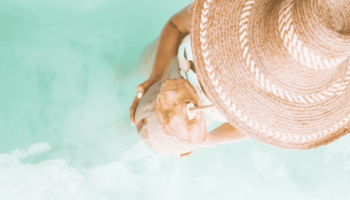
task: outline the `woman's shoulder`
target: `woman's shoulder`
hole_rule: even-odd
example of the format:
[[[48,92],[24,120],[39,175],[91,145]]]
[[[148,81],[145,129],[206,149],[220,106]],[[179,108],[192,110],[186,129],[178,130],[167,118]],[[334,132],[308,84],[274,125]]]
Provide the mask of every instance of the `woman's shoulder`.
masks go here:
[[[180,32],[186,35],[190,33],[191,29],[192,13],[192,8],[193,8],[192,4],[190,4],[175,14],[170,18],[170,22],[176,26]]]

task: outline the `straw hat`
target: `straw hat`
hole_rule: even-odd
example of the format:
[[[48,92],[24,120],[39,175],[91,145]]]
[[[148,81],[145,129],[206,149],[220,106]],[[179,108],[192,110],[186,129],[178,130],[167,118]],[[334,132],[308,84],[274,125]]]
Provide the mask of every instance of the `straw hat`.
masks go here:
[[[334,141],[347,134],[350,130],[350,18],[350,0],[329,1],[323,0],[196,0],[193,9],[191,37],[193,56],[198,78],[215,105],[231,124],[243,133],[259,142],[281,148],[298,150],[316,148]]]

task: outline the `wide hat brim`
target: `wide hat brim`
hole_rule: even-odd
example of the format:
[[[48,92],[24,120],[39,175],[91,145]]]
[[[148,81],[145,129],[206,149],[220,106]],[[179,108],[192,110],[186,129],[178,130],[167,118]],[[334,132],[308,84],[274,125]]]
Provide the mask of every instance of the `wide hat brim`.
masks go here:
[[[327,144],[336,140],[350,132],[350,89],[349,85],[350,77],[350,34],[337,31],[323,20],[318,0],[259,0],[255,1],[243,0],[228,1],[220,0],[196,0],[193,9],[191,36],[192,52],[198,78],[213,103],[232,125],[244,134],[262,143],[281,148],[299,150],[316,148]]]

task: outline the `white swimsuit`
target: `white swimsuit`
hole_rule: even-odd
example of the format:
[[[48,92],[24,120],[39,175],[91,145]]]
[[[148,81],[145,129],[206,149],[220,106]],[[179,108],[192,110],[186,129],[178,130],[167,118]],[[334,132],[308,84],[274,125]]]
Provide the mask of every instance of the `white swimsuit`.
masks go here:
[[[214,104],[207,98],[207,97],[204,93],[197,78],[196,74],[191,68],[186,74],[181,68],[183,62],[180,62],[184,59],[188,60],[193,62],[192,52],[191,45],[190,35],[187,35],[182,41],[179,47],[178,54],[179,64],[181,76],[185,79],[187,79],[194,88],[196,91],[202,104],[202,106],[206,106]],[[228,122],[226,118],[220,113],[216,107],[212,109],[208,110],[204,110],[205,114],[209,115],[212,118],[218,121],[224,122]]]

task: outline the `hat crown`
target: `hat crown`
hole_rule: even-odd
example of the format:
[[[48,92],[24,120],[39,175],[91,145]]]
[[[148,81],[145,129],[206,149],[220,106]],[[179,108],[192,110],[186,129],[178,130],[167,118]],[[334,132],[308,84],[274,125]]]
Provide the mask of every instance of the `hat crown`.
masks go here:
[[[341,34],[350,34],[350,1],[348,0],[318,0],[318,9],[325,22],[327,23],[337,32]]]
[[[280,24],[280,27],[284,25],[289,35],[289,40],[295,44],[294,36],[296,37],[309,51],[323,59],[344,61],[343,60],[350,55],[350,36],[349,32],[350,28],[350,6],[345,3],[350,1],[348,0],[342,0],[338,1],[328,0],[284,0],[281,7],[280,17],[292,23]],[[282,34],[281,32],[282,39],[285,39]]]

